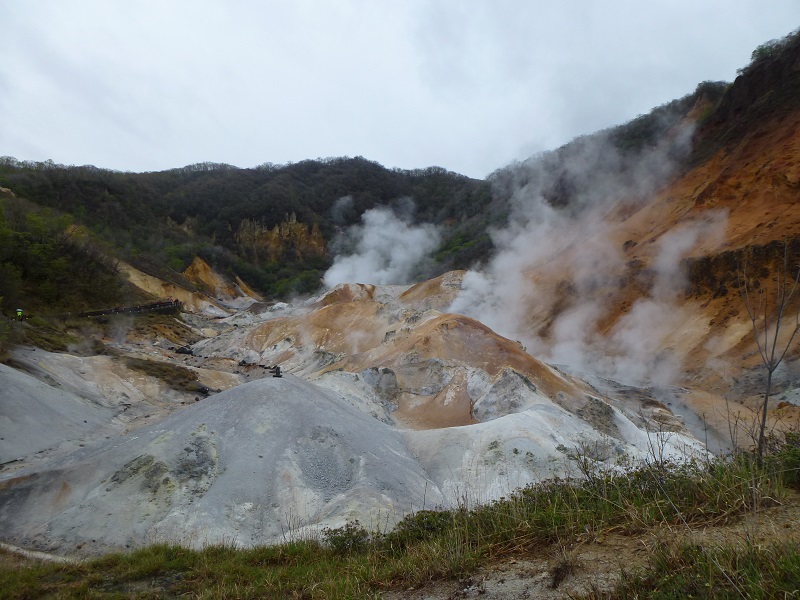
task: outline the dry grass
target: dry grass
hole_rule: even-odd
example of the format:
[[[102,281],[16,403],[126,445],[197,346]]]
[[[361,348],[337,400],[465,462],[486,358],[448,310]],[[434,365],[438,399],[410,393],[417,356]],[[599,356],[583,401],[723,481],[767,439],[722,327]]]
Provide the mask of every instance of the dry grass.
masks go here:
[[[175,390],[194,393],[202,391],[203,387],[198,381],[197,373],[187,368],[169,363],[158,361],[129,357],[124,360],[127,367],[163,381]]]

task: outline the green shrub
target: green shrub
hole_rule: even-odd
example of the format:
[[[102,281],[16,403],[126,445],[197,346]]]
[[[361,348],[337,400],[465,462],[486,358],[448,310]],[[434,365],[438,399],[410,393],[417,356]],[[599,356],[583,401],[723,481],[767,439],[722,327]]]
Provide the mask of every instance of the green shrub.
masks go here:
[[[323,540],[332,551],[337,555],[347,555],[364,551],[368,545],[371,537],[368,531],[362,527],[359,521],[355,520],[342,527],[331,529],[326,527],[323,531]]]
[[[433,538],[446,532],[453,527],[454,515],[451,511],[442,511],[422,510],[415,513],[408,515],[396,525],[394,529],[386,535],[384,540],[386,544],[393,548],[404,548],[413,543]]]

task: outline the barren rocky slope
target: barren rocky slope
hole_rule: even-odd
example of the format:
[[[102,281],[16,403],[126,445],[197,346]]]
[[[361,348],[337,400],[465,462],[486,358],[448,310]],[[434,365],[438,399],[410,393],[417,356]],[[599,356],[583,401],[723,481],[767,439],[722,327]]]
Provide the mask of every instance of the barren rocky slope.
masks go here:
[[[6,542],[65,553],[92,553],[168,539],[194,545],[227,541],[250,546],[317,532],[355,520],[385,528],[415,509],[489,501],[528,483],[570,470],[566,454],[578,446],[609,464],[622,457],[644,457],[655,450],[677,456],[700,452],[700,445],[663,405],[631,395],[616,399],[529,356],[516,342],[501,337],[474,320],[432,309],[458,278],[455,274],[433,283],[424,299],[417,288],[345,285],[303,305],[241,311],[221,319],[186,315],[210,335],[192,345],[193,356],[170,351],[163,340],[148,340],[150,356],[197,370],[204,381],[224,382],[228,390],[203,399],[161,389],[152,381],[110,377],[109,357],[84,357],[18,349],[13,362],[34,374],[50,373],[51,394],[38,394],[36,407],[28,406],[27,417],[40,417],[71,402],[65,423],[49,423],[56,438],[31,449],[15,437],[4,441],[5,453],[16,458],[0,482],[0,518]],[[18,413],[10,412],[11,387],[1,393],[6,419],[21,432],[36,433]],[[43,383],[6,369],[30,395]],[[124,342],[115,342],[118,350],[137,355],[144,347],[131,336]],[[74,433],[68,423],[91,414],[93,429]],[[266,367],[280,363],[286,375],[276,379]],[[58,446],[61,439],[75,441],[81,432],[79,448]]]

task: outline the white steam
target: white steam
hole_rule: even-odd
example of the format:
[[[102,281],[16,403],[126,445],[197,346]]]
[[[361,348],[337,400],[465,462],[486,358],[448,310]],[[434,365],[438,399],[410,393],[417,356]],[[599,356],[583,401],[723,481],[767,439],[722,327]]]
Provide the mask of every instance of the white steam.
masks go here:
[[[681,268],[681,261],[701,238],[722,241],[726,219],[726,212],[713,212],[705,222],[687,224],[664,235],[659,241],[659,251],[653,263],[655,279],[648,296],[637,301],[628,312],[616,323],[606,344],[606,353],[603,371],[617,380],[632,383],[650,383],[657,386],[666,386],[674,381],[682,367],[673,352],[672,345],[681,341],[669,339],[686,319],[681,298],[687,282],[685,274]]]
[[[635,154],[635,159],[618,151],[604,134],[583,138],[560,150],[494,175],[494,183],[513,199],[508,228],[491,233],[498,253],[483,269],[465,274],[461,292],[449,309],[478,319],[508,338],[522,341],[534,356],[629,383],[663,385],[672,382],[682,366],[670,347],[671,338],[685,317],[680,308],[686,282],[680,263],[699,241],[722,236],[726,215],[706,213],[705,222],[690,224],[659,238],[648,268],[638,271],[628,260],[613,224],[632,214],[675,172],[676,159],[687,154],[692,128],[680,126],[660,144]],[[599,330],[616,298],[631,284],[640,286],[639,298],[610,329]],[[558,290],[536,283],[542,277],[564,283]],[[557,312],[552,310],[555,302],[561,303]]]
[[[379,207],[363,212],[362,224],[352,226],[334,242],[334,248],[341,248],[341,253],[334,259],[334,263],[325,274],[323,279],[326,286],[331,287],[341,283],[402,284],[409,282],[419,264],[439,246],[441,237],[436,226],[429,224],[413,225],[399,217],[390,209]]]

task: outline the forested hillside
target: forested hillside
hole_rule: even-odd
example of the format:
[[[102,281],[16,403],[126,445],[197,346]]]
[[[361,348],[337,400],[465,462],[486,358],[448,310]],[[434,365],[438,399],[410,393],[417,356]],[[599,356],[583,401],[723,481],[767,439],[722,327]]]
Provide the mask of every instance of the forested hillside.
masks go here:
[[[180,272],[197,254],[225,272],[238,274],[267,295],[282,296],[293,292],[306,293],[318,288],[320,276],[331,262],[325,245],[342,229],[359,222],[363,212],[376,206],[393,206],[411,221],[443,223],[449,233],[438,259],[443,269],[464,266],[491,247],[485,232],[488,225],[501,222],[504,215],[484,216],[491,201],[490,185],[438,168],[411,171],[391,170],[362,158],[342,158],[308,161],[281,166],[268,164],[249,169],[206,163],[162,172],[134,174],[104,170],[89,166],[66,166],[49,163],[30,163],[7,157],[0,160],[0,184],[18,197],[65,214],[114,247],[121,257],[162,276],[165,267]],[[282,229],[286,235],[262,255],[252,253],[251,235]],[[302,238],[320,237],[310,253]]]
[[[110,305],[124,300],[123,283],[118,276],[112,248],[106,246],[84,229],[75,225],[72,217],[15,197],[11,192],[0,188],[0,296],[8,313],[15,306],[25,306],[28,311],[52,313],[86,309],[90,298],[96,303]]]

